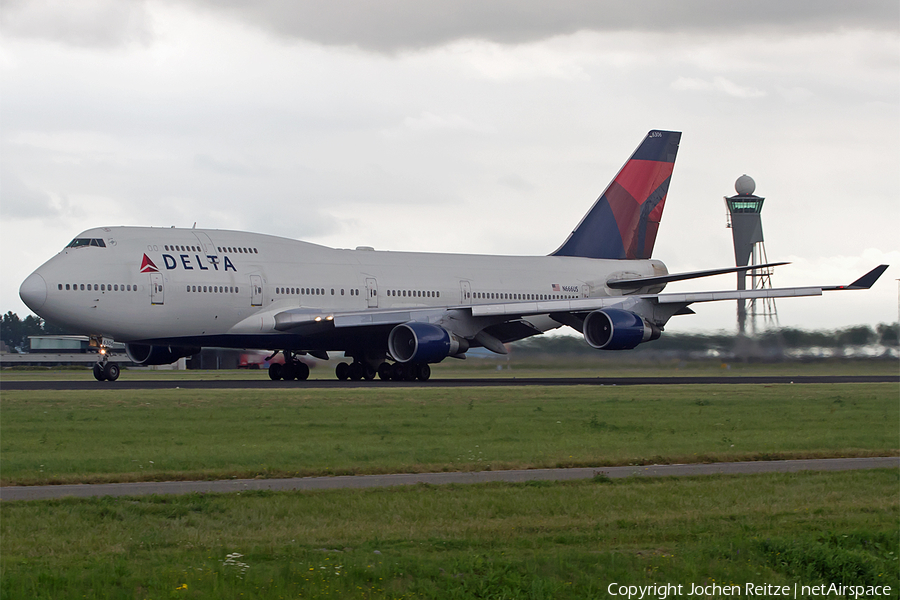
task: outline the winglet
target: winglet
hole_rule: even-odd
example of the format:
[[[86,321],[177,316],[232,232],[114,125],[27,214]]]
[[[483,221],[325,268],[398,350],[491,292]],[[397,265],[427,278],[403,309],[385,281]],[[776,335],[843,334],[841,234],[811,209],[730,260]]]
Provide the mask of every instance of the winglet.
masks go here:
[[[869,289],[880,277],[890,265],[880,265],[867,273],[849,285],[843,286],[839,286],[823,287],[823,290],[842,290],[846,289],[850,290]]]

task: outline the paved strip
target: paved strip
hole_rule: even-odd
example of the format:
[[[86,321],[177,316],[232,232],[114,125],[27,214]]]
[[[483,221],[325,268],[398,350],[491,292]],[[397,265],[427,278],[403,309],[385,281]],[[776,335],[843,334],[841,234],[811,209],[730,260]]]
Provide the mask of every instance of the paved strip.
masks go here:
[[[585,378],[546,378],[434,379],[427,382],[361,381],[316,380],[298,381],[272,381],[266,378],[239,380],[200,379],[142,380],[129,380],[124,372],[122,378],[115,382],[97,382],[91,378],[63,381],[5,381],[0,384],[0,391],[26,391],[37,390],[68,391],[121,390],[201,389],[329,389],[364,388],[455,387],[569,386],[574,385],[609,386],[709,384],[827,384],[850,383],[900,383],[900,375],[876,376],[757,376],[753,377],[731,376],[709,377],[607,377]]]
[[[900,457],[873,457],[865,458],[809,459],[804,460],[725,462],[721,463],[522,470],[345,476],[277,479],[250,479],[215,481],[191,481],[35,486],[0,486],[0,501],[49,499],[66,497],[137,496],[156,494],[223,493],[257,490],[310,490],[364,488],[412,485],[422,483],[435,485],[498,482],[555,481],[589,479],[601,473],[609,478],[687,476],[721,474],[744,474],[809,471],[837,471],[882,468],[900,469]]]

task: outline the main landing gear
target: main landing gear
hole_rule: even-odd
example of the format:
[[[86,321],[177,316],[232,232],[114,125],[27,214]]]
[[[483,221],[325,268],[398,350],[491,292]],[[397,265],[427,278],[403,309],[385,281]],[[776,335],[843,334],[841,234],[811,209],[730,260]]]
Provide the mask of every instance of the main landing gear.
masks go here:
[[[349,380],[358,381],[362,379],[374,380],[376,375],[383,381],[425,381],[429,379],[431,374],[431,367],[425,363],[402,363],[398,362],[391,364],[383,361],[376,369],[369,364],[355,360],[349,364],[343,362],[338,364],[335,370],[336,375],[339,380]]]
[[[423,363],[406,363],[396,362],[392,364],[384,361],[385,355],[371,355],[353,356],[351,362],[339,362],[335,369],[335,374],[338,380],[345,381],[372,381],[378,378],[384,381],[427,381],[431,375],[431,368],[429,364]],[[309,377],[310,371],[308,366],[297,358],[295,351],[286,350],[282,352],[285,358],[284,364],[271,363],[268,369],[270,380],[305,380]],[[280,352],[276,352],[266,360],[271,360]]]
[[[271,363],[268,370],[269,377],[273,380],[283,380],[287,381],[294,380],[304,380],[308,379],[310,371],[308,365],[298,359],[292,351],[286,350],[283,352],[285,359],[284,364],[275,363]],[[274,354],[270,359],[275,356]]]

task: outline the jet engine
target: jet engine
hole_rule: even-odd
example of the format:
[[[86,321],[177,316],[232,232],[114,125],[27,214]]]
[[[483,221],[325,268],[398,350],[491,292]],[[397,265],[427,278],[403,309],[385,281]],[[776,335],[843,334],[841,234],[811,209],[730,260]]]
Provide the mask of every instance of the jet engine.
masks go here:
[[[131,344],[125,343],[126,353],[130,360],[139,365],[144,366],[160,365],[169,364],[181,358],[193,355],[200,352],[202,348],[196,347],[160,346],[141,344]]]
[[[642,342],[658,339],[662,331],[655,325],[633,312],[611,308],[607,308],[594,311],[588,314],[583,323],[583,334],[585,339],[590,346],[597,349],[612,350],[632,349]]]
[[[389,350],[394,359],[402,363],[437,363],[447,357],[463,353],[468,349],[468,342],[439,326],[427,323],[411,322],[394,327],[389,336],[388,343]]]

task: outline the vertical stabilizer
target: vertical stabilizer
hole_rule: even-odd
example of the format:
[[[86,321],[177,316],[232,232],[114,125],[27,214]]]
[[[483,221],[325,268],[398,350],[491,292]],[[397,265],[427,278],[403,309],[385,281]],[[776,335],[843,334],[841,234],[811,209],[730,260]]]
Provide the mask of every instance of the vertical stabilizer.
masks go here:
[[[649,132],[637,149],[560,248],[551,255],[611,259],[649,259],[652,254],[681,136],[680,132],[654,130]]]

